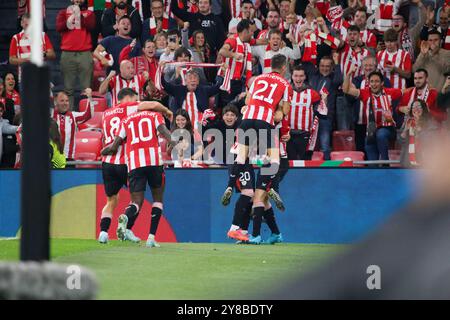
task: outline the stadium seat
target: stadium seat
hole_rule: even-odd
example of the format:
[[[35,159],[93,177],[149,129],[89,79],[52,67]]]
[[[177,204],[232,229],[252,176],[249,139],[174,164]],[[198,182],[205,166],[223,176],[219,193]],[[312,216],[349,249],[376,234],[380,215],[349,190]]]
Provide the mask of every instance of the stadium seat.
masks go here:
[[[322,161],[324,160],[324,156],[323,152],[319,151],[314,151],[312,155],[312,156],[311,160],[314,161]]]
[[[401,150],[388,150],[389,160],[400,160]],[[390,167],[401,167],[401,165],[399,164],[390,164]]]
[[[78,154],[91,153],[96,155],[95,160],[100,159],[100,153],[102,146],[102,133],[98,131],[90,130],[86,130],[84,131],[78,131],[75,135],[75,144],[76,142],[75,151],[75,157],[76,159]]]
[[[355,134],[353,130],[342,130],[338,131],[334,131],[332,134],[332,147],[333,151],[355,151],[356,149],[355,138]]]
[[[94,95],[92,99],[93,101],[94,107],[94,111],[97,112],[102,112],[106,110],[108,108],[106,99],[103,97],[94,97]],[[81,99],[79,105],[79,110],[80,112],[84,112],[87,108],[88,104],[88,99]]]
[[[330,156],[331,160],[335,160],[354,161],[364,161],[364,153],[359,151],[333,151]]]
[[[94,112],[94,114],[92,118],[87,121],[83,123],[78,125],[78,127],[80,131],[86,129],[101,129],[102,125],[102,116],[103,112]]]
[[[73,160],[84,161],[97,161],[97,154],[89,152],[84,152],[78,153],[78,151],[75,155],[75,159]],[[78,164],[74,166],[76,167],[74,168],[97,168],[101,167],[99,165],[89,164]]]

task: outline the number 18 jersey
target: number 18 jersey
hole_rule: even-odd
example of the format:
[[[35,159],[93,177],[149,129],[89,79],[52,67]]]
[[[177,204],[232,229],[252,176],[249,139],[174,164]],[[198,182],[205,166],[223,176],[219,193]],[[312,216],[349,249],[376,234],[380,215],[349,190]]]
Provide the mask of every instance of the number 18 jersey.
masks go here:
[[[102,127],[104,143],[104,146],[107,146],[111,144],[119,133],[120,126],[123,119],[130,115],[138,111],[139,102],[125,102],[117,105],[113,108],[107,110],[103,112],[102,121]],[[125,164],[125,150],[124,145],[121,145],[115,155],[102,156],[102,161],[106,163],[114,164],[118,165]]]
[[[242,119],[261,120],[267,122],[273,126],[274,124],[274,114],[278,106],[281,101],[290,103],[293,92],[291,85],[279,74],[275,72],[270,72],[272,73],[263,74],[255,78],[255,79],[249,91],[251,97],[248,103],[247,108],[243,115]]]
[[[159,145],[157,128],[161,125],[165,123],[163,116],[160,113],[148,111],[144,111],[130,115],[122,121],[121,128],[119,132],[119,136],[126,141],[126,162],[129,172],[138,168],[150,166],[163,166],[163,161],[161,155],[161,150]]]

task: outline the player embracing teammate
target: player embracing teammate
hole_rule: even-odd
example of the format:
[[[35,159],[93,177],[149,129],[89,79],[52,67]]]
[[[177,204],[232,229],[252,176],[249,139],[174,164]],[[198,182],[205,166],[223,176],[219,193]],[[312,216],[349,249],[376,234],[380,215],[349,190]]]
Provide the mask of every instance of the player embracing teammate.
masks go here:
[[[280,164],[280,157],[279,144],[276,136],[275,124],[281,121],[289,113],[292,94],[292,89],[290,85],[284,78],[287,68],[287,60],[285,56],[279,54],[272,57],[271,62],[272,72],[256,77],[247,93],[246,106],[243,112],[242,122],[239,127],[237,136],[238,142],[236,160],[231,169],[229,178],[230,182],[239,178],[242,172],[248,171],[249,148],[255,144],[258,149],[258,154],[266,156],[266,163],[261,169],[257,179],[252,208],[253,212],[253,227],[252,234],[247,240],[252,244],[260,244],[262,240],[260,234],[263,217],[273,216],[273,212],[269,203],[269,196],[274,200],[278,208],[285,209],[278,193],[271,188],[277,175]],[[242,215],[239,219],[234,218],[234,224],[238,225],[238,220],[244,220],[245,210],[241,210]],[[234,182],[228,185],[235,185]]]
[[[126,209],[125,214],[119,217],[119,226],[117,230],[117,235],[120,240],[127,240],[135,242],[140,241],[131,230],[143,203],[145,189],[147,181],[151,187],[154,201],[152,211],[152,220],[148,246],[158,246],[154,239],[163,207],[164,173],[162,167],[161,153],[158,141],[158,132],[166,139],[170,141],[170,134],[164,123],[164,119],[159,112],[163,113],[167,118],[172,118],[172,112],[158,102],[139,102],[137,93],[129,88],[124,88],[118,94],[119,104],[103,113],[103,134],[105,147],[102,151],[102,171],[107,199],[107,203],[103,209],[100,225],[101,231],[98,239],[100,243],[108,243],[108,230],[111,222],[112,214],[117,205],[119,192],[122,186],[127,186],[127,178],[129,178],[129,187],[132,202]]]

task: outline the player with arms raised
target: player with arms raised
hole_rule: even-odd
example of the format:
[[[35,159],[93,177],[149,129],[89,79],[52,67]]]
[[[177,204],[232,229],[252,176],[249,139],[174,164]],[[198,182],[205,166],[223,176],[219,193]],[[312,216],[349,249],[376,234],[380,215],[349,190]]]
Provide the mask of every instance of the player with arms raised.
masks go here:
[[[127,228],[128,221],[136,219],[144,200],[144,194],[147,182],[151,189],[153,200],[151,215],[151,224],[150,231],[146,245],[149,247],[159,247],[155,240],[155,236],[163,209],[163,197],[165,177],[161,155],[161,150],[158,139],[158,132],[168,141],[170,146],[174,144],[171,140],[171,135],[165,124],[163,116],[159,113],[150,111],[143,111],[129,116],[122,121],[119,133],[112,144],[102,150],[102,155],[111,155],[116,154],[123,141],[127,141],[125,146],[129,180],[129,188],[132,203],[127,208],[124,214],[119,217],[119,226],[117,232],[119,239],[124,240],[129,232]]]
[[[275,141],[275,123],[281,121],[283,117],[289,113],[292,94],[292,89],[290,85],[284,78],[287,68],[287,58],[283,55],[277,54],[271,58],[271,64],[272,72],[256,77],[246,97],[246,105],[241,124],[238,130],[238,152],[235,163],[230,173],[230,177],[237,177],[239,172],[242,172],[248,157],[249,150],[249,146],[256,142],[259,148],[262,142],[266,142],[267,155],[271,166],[262,168],[257,178],[256,187],[253,204],[253,228],[252,237],[249,238],[249,242],[255,244],[261,243],[261,238],[260,233],[262,218],[265,213],[265,207],[268,207],[268,195],[267,190],[269,190],[278,170],[280,162],[280,155],[278,145]],[[278,208],[284,208],[281,199],[277,193],[272,190],[271,197],[275,202]],[[252,131],[256,133],[256,141],[249,141]],[[231,192],[228,187],[223,198],[231,197]],[[260,147],[259,153],[263,152]]]
[[[122,186],[127,186],[127,167],[125,163],[125,149],[123,145],[120,145],[115,155],[102,156],[102,172],[104,183],[105,192],[107,197],[107,202],[103,209],[100,224],[100,233],[98,239],[100,243],[108,243],[108,232],[114,210],[117,206],[118,200],[118,194]],[[110,145],[119,133],[120,125],[123,119],[130,115],[139,111],[151,110],[161,112],[171,120],[172,112],[158,102],[139,102],[137,93],[132,88],[125,88],[119,91],[118,96],[119,104],[103,113],[102,125],[104,146]],[[122,240],[128,240],[139,243],[139,239],[135,236],[131,230],[135,220],[129,219],[126,231]]]

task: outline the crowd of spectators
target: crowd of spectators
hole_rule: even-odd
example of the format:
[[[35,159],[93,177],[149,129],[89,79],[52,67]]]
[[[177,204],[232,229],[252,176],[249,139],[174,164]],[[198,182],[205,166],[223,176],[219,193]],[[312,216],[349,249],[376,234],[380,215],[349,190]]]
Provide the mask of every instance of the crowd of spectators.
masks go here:
[[[315,135],[319,139],[314,150],[322,152],[324,160],[329,160],[335,148],[332,137],[341,135],[354,141],[354,150],[363,152],[366,160],[388,160],[390,149],[402,150],[401,157],[406,165],[420,163],[420,140],[430,132],[448,129],[447,111],[450,86],[450,31],[449,26],[450,0],[357,0],[331,1],[309,0],[71,0],[57,13],[56,30],[61,36],[59,61],[64,91],[54,94],[52,116],[58,125],[63,140],[60,148],[68,160],[77,159],[74,138],[79,124],[94,117],[94,109],[79,110],[77,92],[90,92],[106,100],[109,108],[116,104],[118,91],[125,87],[133,88],[144,99],[160,101],[171,109],[175,115],[171,129],[183,128],[192,133],[192,142],[180,144],[177,150],[166,150],[172,158],[199,159],[211,139],[201,135],[207,129],[236,129],[253,76],[271,72],[270,59],[277,54],[286,55],[290,64],[286,76],[294,90],[290,113],[286,119],[290,127],[290,139],[287,144],[287,157],[291,160],[310,160],[314,154],[309,144]],[[30,60],[30,41],[28,37],[29,13],[25,9],[20,19],[21,30],[11,38],[9,63],[17,68],[0,79],[0,126],[3,136],[0,146],[2,167],[13,167],[19,147],[14,132],[20,123],[21,101],[20,95],[21,65]],[[43,32],[43,55],[46,60],[54,60],[57,56],[48,36]],[[104,72],[102,77],[94,72],[96,66]],[[191,149],[190,156],[185,156],[182,150]],[[217,164],[223,161],[209,154]]]

